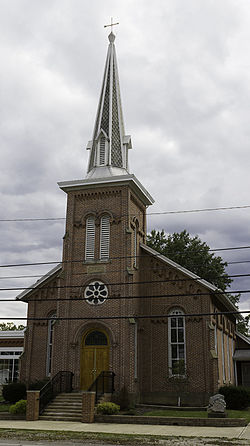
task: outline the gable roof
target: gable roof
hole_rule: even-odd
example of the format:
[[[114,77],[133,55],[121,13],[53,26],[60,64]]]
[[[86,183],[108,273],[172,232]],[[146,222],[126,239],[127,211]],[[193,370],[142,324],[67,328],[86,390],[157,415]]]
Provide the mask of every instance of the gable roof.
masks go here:
[[[242,317],[239,312],[238,308],[234,305],[223,291],[218,288],[209,282],[201,278],[197,275],[188,270],[172,260],[161,254],[152,248],[140,242],[140,247],[146,252],[150,255],[162,261],[167,265],[175,269],[191,279],[193,279],[198,283],[209,290],[209,291],[214,293],[218,293],[216,296],[220,302],[224,304],[228,309],[230,311],[238,312],[234,316],[241,319]]]
[[[23,291],[17,296],[16,295],[16,300],[25,300],[24,298],[28,296],[28,295],[32,293],[38,288],[40,288],[41,285],[48,280],[52,279],[55,276],[62,270],[62,266],[63,265],[59,264],[57,266],[53,268],[47,273],[38,280],[27,289]]]
[[[243,333],[241,333],[237,331],[235,332],[237,333],[235,333],[237,337],[238,337],[245,342],[250,345],[250,337],[242,334]]]

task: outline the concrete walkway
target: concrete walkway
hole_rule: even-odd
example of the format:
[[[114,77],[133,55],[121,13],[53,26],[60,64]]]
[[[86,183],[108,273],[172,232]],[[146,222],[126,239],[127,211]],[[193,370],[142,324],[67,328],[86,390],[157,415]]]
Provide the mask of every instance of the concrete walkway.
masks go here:
[[[75,422],[43,421],[44,420],[34,421],[8,420],[0,420],[0,429],[24,429],[35,430],[58,431],[68,431],[81,432],[100,433],[123,434],[161,435],[168,436],[197,437],[220,438],[234,439],[237,438],[250,440],[250,424],[245,427],[228,427],[224,428],[218,427],[202,427],[180,426],[145,425],[119,424],[96,423],[90,424]]]

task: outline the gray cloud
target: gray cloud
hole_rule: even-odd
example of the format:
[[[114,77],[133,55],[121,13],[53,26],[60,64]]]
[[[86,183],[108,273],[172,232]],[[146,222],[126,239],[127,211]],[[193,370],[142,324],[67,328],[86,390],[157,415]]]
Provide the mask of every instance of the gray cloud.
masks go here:
[[[0,99],[0,145],[1,149],[0,182],[1,218],[46,217],[63,217],[65,213],[65,194],[58,189],[57,182],[85,177],[88,156],[85,147],[92,134],[107,47],[106,31],[102,27],[109,19],[110,11],[121,24],[117,29],[117,48],[122,98],[127,133],[131,134],[134,148],[130,153],[130,171],[134,172],[157,201],[148,212],[240,205],[249,204],[249,139],[249,104],[250,58],[247,45],[250,37],[250,12],[245,0],[202,1],[198,0],[168,2],[158,0],[156,8],[149,0],[94,1],[89,3],[78,0],[43,0],[1,0],[0,11],[1,40]],[[241,246],[249,245],[249,210],[149,216],[148,228],[164,229],[169,232],[180,231],[185,228],[193,235],[197,234],[212,247]],[[60,260],[64,223],[42,223],[0,223],[1,264]],[[24,304],[7,304],[1,307],[1,317],[26,315]],[[46,273],[46,266],[9,269],[6,275]],[[222,252],[227,261],[250,259],[248,250]],[[3,279],[1,285],[21,284],[26,287],[33,281],[28,279]],[[247,272],[247,263],[227,267],[230,274]],[[235,280],[234,286],[240,289],[249,289],[249,278]],[[250,305],[250,293],[242,295],[242,309],[248,309]],[[13,291],[3,296],[14,296]]]

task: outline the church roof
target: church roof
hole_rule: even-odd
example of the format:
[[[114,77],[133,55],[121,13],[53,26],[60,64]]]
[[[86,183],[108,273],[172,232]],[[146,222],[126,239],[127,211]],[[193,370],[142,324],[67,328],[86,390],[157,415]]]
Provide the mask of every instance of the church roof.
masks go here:
[[[120,175],[128,174],[128,149],[132,148],[131,141],[131,137],[125,134],[120,92],[119,80],[116,53],[114,43],[115,37],[112,31],[109,36],[109,43],[104,73],[101,91],[92,140],[88,142],[87,148],[90,152],[89,163],[88,167],[87,178],[99,178]]]
[[[236,336],[237,336],[246,343],[249,344],[250,344],[250,337],[242,334],[243,333],[241,333],[237,331],[236,332]]]
[[[62,265],[60,264],[59,264],[53,268],[38,280],[27,289],[22,292],[17,296],[16,295],[16,300],[25,300],[24,298],[29,294],[41,287],[47,280],[51,279],[59,273],[62,269]]]
[[[206,288],[216,294],[217,298],[227,307],[229,311],[233,311],[237,312],[236,317],[241,319],[242,317],[240,314],[238,309],[222,291],[218,288],[209,282],[201,278],[197,275],[185,268],[148,246],[144,244],[140,243],[140,246],[144,251],[162,261],[169,266],[172,267],[187,276],[191,279],[195,279],[196,283],[198,283]]]

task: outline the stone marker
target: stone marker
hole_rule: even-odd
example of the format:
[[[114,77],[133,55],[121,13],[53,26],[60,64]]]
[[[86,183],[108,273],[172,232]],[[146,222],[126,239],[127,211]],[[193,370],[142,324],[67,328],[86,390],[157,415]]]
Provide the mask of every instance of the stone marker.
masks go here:
[[[227,416],[226,412],[225,411],[226,407],[226,403],[223,395],[221,394],[217,394],[209,398],[209,404],[207,409],[208,415],[208,417],[215,418],[222,418]]]

